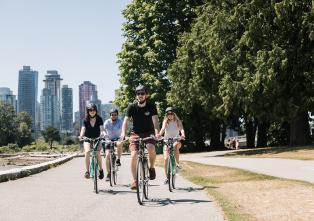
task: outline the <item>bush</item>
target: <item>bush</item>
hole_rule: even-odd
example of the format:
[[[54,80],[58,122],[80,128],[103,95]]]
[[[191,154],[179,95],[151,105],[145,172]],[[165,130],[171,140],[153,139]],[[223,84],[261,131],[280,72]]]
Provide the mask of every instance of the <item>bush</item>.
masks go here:
[[[6,146],[3,146],[1,147],[0,148],[0,153],[8,153],[12,151]]]

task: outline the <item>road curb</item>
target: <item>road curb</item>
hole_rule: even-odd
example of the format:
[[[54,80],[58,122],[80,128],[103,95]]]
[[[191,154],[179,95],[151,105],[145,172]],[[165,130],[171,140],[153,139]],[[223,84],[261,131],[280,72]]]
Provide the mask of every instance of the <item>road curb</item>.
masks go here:
[[[0,183],[21,178],[44,171],[62,164],[72,159],[77,156],[77,153],[76,153],[51,161],[50,161],[43,163],[25,167],[12,169],[0,172]]]

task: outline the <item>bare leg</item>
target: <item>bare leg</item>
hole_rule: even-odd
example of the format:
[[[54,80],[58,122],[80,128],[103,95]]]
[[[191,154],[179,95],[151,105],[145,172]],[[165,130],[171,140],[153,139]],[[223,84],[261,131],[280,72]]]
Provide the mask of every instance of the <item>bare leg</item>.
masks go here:
[[[134,182],[136,179],[136,171],[137,155],[137,151],[133,150],[132,152],[131,150],[131,170]]]
[[[95,156],[97,156],[97,160],[99,165],[100,170],[104,169],[102,167],[102,160],[100,152],[101,151],[97,151],[97,155]]]
[[[106,167],[107,173],[109,173],[110,167],[109,157],[110,151],[109,149],[106,149],[105,153],[106,155]]]
[[[117,142],[116,147],[117,145],[117,151],[118,159],[120,159],[122,154],[122,152],[123,142]]]
[[[149,156],[150,168],[154,168],[156,157],[156,155],[155,146],[151,144],[147,144],[146,147],[147,145],[148,154]]]
[[[90,144],[88,142],[84,142],[83,146],[84,144],[85,159],[86,172],[87,171],[89,171],[90,159]]]
[[[180,151],[179,150],[181,147],[182,146],[181,143],[177,142],[174,144],[175,154],[176,163],[179,164],[179,157]]]

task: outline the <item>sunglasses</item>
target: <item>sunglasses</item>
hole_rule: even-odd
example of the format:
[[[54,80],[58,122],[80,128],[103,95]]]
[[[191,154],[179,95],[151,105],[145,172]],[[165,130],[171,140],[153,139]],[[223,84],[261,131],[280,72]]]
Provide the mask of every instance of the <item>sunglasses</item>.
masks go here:
[[[173,115],[175,113],[171,112],[168,112],[167,115]]]
[[[87,111],[92,112],[96,111],[95,112],[97,111],[94,109],[90,109]]]
[[[116,114],[112,114],[109,116],[119,116]]]
[[[135,94],[138,96],[143,96],[147,94],[144,92],[139,92]]]

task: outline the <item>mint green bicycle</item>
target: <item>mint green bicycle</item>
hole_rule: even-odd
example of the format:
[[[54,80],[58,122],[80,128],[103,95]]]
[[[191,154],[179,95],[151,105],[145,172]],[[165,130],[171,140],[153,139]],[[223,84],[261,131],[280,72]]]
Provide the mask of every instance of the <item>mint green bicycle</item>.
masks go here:
[[[166,173],[168,181],[168,187],[170,192],[172,192],[176,187],[175,188],[176,173],[177,173],[175,156],[173,144],[178,141],[182,141],[181,137],[175,137],[173,138],[164,138],[162,139],[164,143],[167,147],[167,149],[169,152],[169,157],[167,158],[166,169]]]

